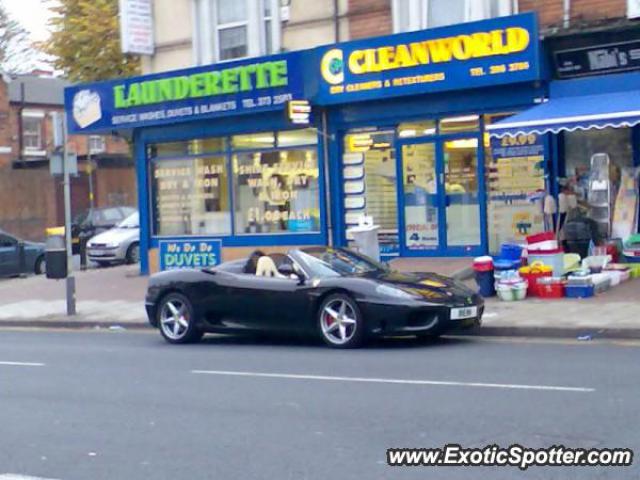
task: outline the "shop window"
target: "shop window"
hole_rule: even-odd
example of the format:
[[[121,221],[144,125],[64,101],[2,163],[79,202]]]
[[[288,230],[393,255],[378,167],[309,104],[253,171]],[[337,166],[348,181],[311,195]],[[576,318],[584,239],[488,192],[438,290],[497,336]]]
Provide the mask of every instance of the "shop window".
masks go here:
[[[597,153],[606,153],[610,160],[610,180],[615,191],[619,187],[621,168],[633,166],[633,158],[630,128],[606,128],[601,130],[595,129],[583,131],[564,132],[564,145],[565,173],[568,183],[578,196],[578,200],[586,200],[586,194],[592,156]]]
[[[275,148],[275,136],[274,132],[261,132],[259,133],[233,136],[231,139],[231,147],[234,149],[254,149]]]
[[[465,115],[461,116],[444,118],[439,121],[439,134],[446,134],[478,131],[480,127],[478,115]]]
[[[189,141],[189,145],[188,150],[190,154],[195,154],[197,155],[211,153],[217,153],[225,150],[225,138],[207,138],[205,139],[197,139]]]
[[[235,222],[235,234],[267,234],[320,232],[319,173],[316,148],[292,149],[288,150],[238,153],[233,153]]]
[[[158,236],[195,235],[227,235],[231,233],[231,216],[229,203],[228,180],[225,156],[174,159],[170,160],[156,160],[151,162],[151,175],[153,218],[153,233]]]
[[[312,145],[317,143],[318,135],[316,129],[303,129],[299,130],[292,130],[278,133],[278,147],[284,147],[306,145]]]
[[[394,29],[395,33],[438,27],[471,21],[491,18],[508,15],[515,13],[512,0],[392,0],[392,8]]]
[[[398,138],[405,138],[425,136],[435,135],[436,131],[436,125],[435,121],[431,120],[424,120],[426,121],[415,122],[411,122],[401,123],[398,127]]]
[[[539,204],[530,200],[532,195],[545,188],[545,174],[544,137],[536,134],[499,138],[490,138],[488,134],[484,134],[485,162],[485,172],[487,195],[487,212],[489,249],[493,253],[497,253],[504,242],[524,242],[527,235],[544,231],[544,218]],[[495,114],[484,118],[485,124],[491,124],[507,117],[512,114]]]
[[[396,153],[394,147],[395,131],[376,131],[345,134],[343,164],[343,172],[345,199],[345,222],[348,227],[358,223],[358,219],[363,215],[371,216],[375,225],[380,225],[379,238],[382,254],[397,254],[398,246],[397,178],[396,169]]]
[[[196,139],[187,141],[175,142],[171,142],[156,144],[150,146],[148,156],[153,158],[160,157],[173,157],[187,155],[197,155],[221,152],[225,150],[225,138],[207,138],[205,139]]]

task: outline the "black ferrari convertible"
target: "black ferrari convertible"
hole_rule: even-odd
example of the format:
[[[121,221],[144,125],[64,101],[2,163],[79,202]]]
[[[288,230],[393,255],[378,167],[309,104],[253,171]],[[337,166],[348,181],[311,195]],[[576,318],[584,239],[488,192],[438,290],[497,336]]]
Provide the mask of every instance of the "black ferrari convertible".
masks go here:
[[[198,341],[206,332],[231,333],[264,331],[318,334],[330,347],[349,348],[360,346],[369,336],[408,335],[434,337],[451,330],[480,325],[484,307],[483,299],[467,287],[451,279],[432,273],[398,273],[367,257],[343,248],[314,247],[293,250],[286,254],[267,254],[257,251],[248,259],[224,263],[214,268],[162,272],[151,277],[146,298],[146,308],[150,324],[158,329],[169,343],[186,343]]]

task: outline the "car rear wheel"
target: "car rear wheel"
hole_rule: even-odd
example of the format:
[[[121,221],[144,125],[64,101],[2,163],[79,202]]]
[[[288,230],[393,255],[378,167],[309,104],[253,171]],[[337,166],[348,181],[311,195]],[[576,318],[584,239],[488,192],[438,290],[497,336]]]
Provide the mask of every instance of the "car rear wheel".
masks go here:
[[[352,298],[347,295],[341,294],[334,294],[327,297],[321,304],[318,313],[318,325],[321,336],[325,343],[331,347],[336,348],[356,348],[362,345],[365,337],[364,326],[362,316],[357,304]]]
[[[168,343],[177,344],[181,344],[197,342],[202,338],[203,332],[197,328],[191,303],[185,295],[178,293],[171,293],[163,298],[160,303],[158,309],[158,323],[162,335]]]
[[[40,256],[36,261],[34,268],[34,273],[37,275],[45,274],[46,272],[46,263],[45,258],[44,256]]]
[[[127,264],[135,264],[139,262],[140,254],[139,248],[139,244],[137,243],[132,243],[127,250],[125,260]]]

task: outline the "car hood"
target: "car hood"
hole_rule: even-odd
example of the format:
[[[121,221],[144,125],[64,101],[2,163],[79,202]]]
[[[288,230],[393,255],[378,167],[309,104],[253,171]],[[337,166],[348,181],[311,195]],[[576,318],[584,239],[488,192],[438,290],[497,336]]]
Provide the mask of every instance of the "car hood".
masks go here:
[[[434,273],[429,272],[421,273],[408,273],[390,271],[386,272],[377,272],[369,277],[379,282],[386,284],[420,296],[426,300],[439,301],[448,301],[461,302],[467,304],[472,303],[477,294],[474,291],[463,284],[451,278]]]
[[[89,244],[119,244],[128,241],[133,241],[139,239],[140,232],[138,228],[113,228],[95,236],[90,239]]]
[[[24,244],[26,249],[43,251],[45,249],[45,245],[44,243],[36,242],[25,241]]]

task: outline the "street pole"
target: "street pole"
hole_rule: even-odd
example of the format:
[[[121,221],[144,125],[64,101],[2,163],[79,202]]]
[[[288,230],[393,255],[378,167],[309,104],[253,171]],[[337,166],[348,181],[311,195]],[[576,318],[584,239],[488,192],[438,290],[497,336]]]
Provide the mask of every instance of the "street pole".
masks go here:
[[[71,234],[71,207],[70,184],[67,144],[67,118],[65,112],[62,116],[62,130],[63,168],[65,224],[65,239],[67,258],[66,298],[67,315],[72,316],[76,314],[75,277],[73,275],[72,237]]]
[[[92,158],[90,145],[88,142],[87,147],[87,164],[89,184],[89,189],[90,211],[92,211],[95,207],[94,202],[93,179],[93,160]]]

